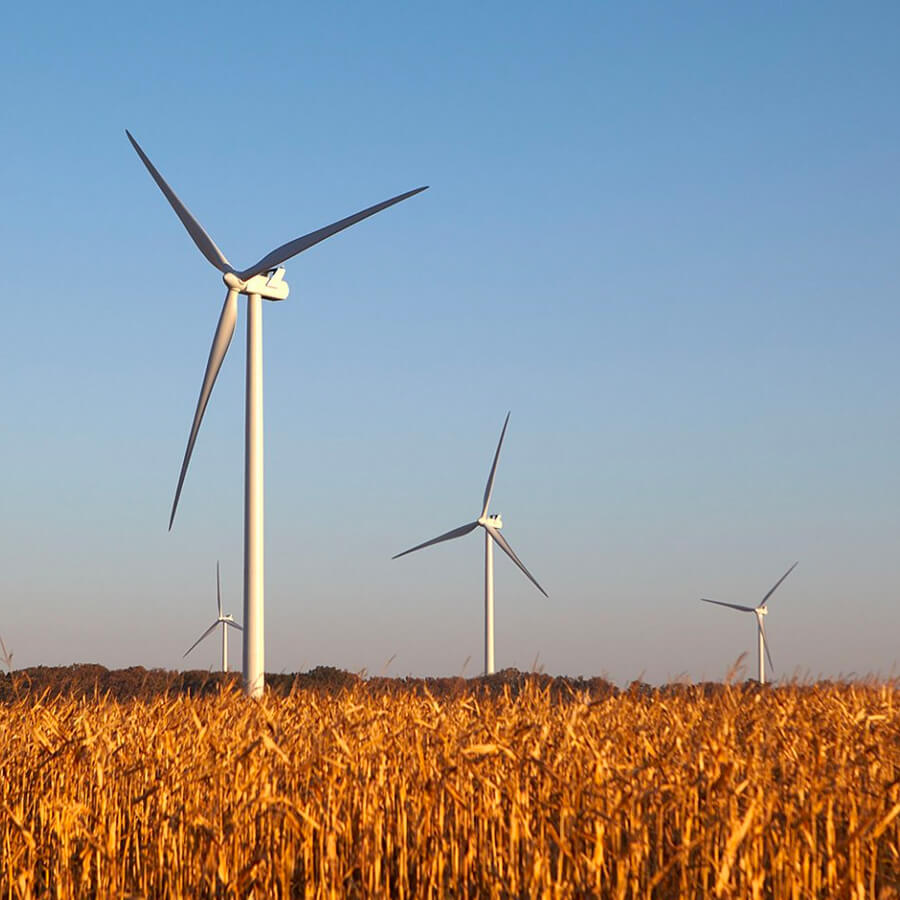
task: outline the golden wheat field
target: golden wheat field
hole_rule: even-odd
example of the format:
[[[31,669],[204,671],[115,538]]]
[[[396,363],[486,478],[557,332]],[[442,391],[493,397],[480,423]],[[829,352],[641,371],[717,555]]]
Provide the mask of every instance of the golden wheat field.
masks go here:
[[[332,694],[304,690],[254,703],[234,691],[198,698],[181,696],[129,701],[67,698],[11,701],[0,707],[0,880],[3,898],[73,897],[335,897],[896,898],[900,886],[900,690],[891,685],[789,686],[766,691],[738,687],[626,693],[596,702],[576,692],[560,699],[533,682],[518,694],[489,697],[466,692],[446,700],[412,692],[389,695],[361,685]]]

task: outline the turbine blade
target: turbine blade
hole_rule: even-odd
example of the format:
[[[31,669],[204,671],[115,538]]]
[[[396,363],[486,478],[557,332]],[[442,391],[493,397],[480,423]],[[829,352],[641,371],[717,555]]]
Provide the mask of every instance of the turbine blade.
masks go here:
[[[219,623],[216,621],[194,642],[188,650],[184,653],[183,658],[187,656],[196,646],[210,634],[212,633]]]
[[[765,652],[769,662],[770,669],[774,672],[774,665],[767,640],[765,628],[760,620],[759,626],[763,639],[763,641]]]
[[[505,435],[510,415],[508,411],[497,447],[483,497],[483,508],[481,516],[486,516],[492,493],[494,480],[499,458],[501,448]]]
[[[224,623],[242,632],[242,626],[229,619],[223,619]]]
[[[260,273],[274,268],[290,258],[322,241],[370,216],[425,190],[427,185],[389,199],[287,243],[267,254],[254,265],[237,274],[240,279],[246,280]]]
[[[748,612],[755,612],[755,609],[752,607],[740,605],[719,601],[701,598],[702,602],[706,602]]]
[[[180,474],[170,517],[169,530],[171,530],[187,470],[196,438],[212,389],[233,335],[237,314],[237,292],[229,289],[219,320],[210,352],[204,377]]]
[[[217,561],[217,601],[218,617],[221,619],[223,615],[222,608],[221,592],[220,583],[220,568],[219,561]]]
[[[180,200],[148,158],[130,132],[126,128],[126,135],[147,169],[172,207],[198,248],[211,264],[224,273],[232,270],[229,262],[200,224]]]
[[[469,533],[477,527],[479,523],[476,521],[459,527],[430,540],[415,546],[392,557],[392,559],[396,559],[423,548],[432,545],[459,537]]]
[[[543,595],[549,599],[548,595],[520,560],[500,532],[496,529],[489,525],[484,526],[491,536]]]
[[[793,570],[800,561],[796,561],[769,591],[761,601],[760,606],[765,606],[768,600],[775,591]]]

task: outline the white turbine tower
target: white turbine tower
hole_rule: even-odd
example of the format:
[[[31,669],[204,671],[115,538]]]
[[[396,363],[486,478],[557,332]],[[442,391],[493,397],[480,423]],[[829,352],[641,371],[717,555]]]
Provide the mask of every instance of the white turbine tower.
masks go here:
[[[500,532],[502,525],[501,515],[487,515],[501,448],[504,438],[510,414],[508,413],[504,423],[484,493],[482,511],[478,519],[409,549],[391,558],[396,559],[420,549],[445,541],[464,536],[480,525],[485,531],[485,660],[484,671],[487,676],[494,673],[494,627],[493,604],[493,542],[495,541],[545,597],[549,596],[522,563]]]
[[[760,684],[765,684],[765,656],[767,656],[771,667],[774,671],[774,666],[766,638],[764,618],[768,613],[767,602],[771,596],[798,564],[796,561],[767,593],[757,607],[751,607],[702,598],[702,602],[706,602],[731,608],[741,611],[754,613],[757,619],[758,637],[758,679]]]
[[[252,697],[260,697],[264,689],[264,595],[263,506],[262,300],[284,300],[289,292],[281,263],[361,220],[426,189],[422,187],[397,196],[280,246],[246,269],[236,270],[158,172],[131,134],[126,130],[130,142],[202,254],[221,273],[228,290],[214,337],[179,477],[169,523],[171,529],[194,444],[208,400],[234,331],[237,314],[237,296],[242,294],[248,297],[245,438],[244,591],[243,679],[245,692]]]
[[[235,622],[232,615],[223,613],[221,593],[219,564],[217,561],[217,618],[212,624],[194,643],[184,654],[183,659],[200,643],[220,625],[222,630],[222,671],[228,673],[228,647],[227,634],[229,626],[241,631],[243,630],[241,626]]]

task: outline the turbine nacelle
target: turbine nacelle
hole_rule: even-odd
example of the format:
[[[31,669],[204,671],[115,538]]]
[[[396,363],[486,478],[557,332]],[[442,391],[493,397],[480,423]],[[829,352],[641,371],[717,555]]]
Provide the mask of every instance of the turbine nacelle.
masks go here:
[[[223,281],[229,289],[245,295],[255,294],[269,300],[285,300],[289,294],[289,285],[283,280],[285,271],[282,266],[273,271],[265,272],[254,276],[244,281],[234,272],[226,272],[223,276]]]
[[[478,524],[484,527],[489,526],[496,530],[502,529],[502,518],[500,514],[496,514],[492,515],[482,515],[477,521]]]

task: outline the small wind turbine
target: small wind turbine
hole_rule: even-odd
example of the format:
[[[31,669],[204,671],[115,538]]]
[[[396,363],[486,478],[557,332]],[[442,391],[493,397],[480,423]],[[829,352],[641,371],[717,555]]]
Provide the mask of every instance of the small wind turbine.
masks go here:
[[[485,675],[494,674],[494,627],[493,604],[493,542],[495,541],[545,597],[549,596],[522,563],[500,532],[502,525],[501,515],[487,515],[501,448],[504,438],[510,414],[508,413],[504,423],[484,493],[482,511],[478,519],[409,549],[391,558],[396,559],[420,549],[445,541],[464,536],[480,525],[485,531]]]
[[[127,129],[128,139],[200,251],[212,265],[221,272],[228,290],[214,337],[179,477],[169,523],[171,529],[194,445],[208,400],[234,331],[237,314],[237,296],[242,293],[248,297],[245,438],[244,587],[243,679],[245,692],[252,697],[261,697],[264,689],[263,439],[261,299],[284,300],[290,291],[281,264],[325,239],[362,220],[426,189],[421,187],[389,199],[278,247],[247,269],[237,270],[229,262],[207,233],[171,189]]]
[[[751,612],[756,615],[758,630],[758,679],[760,684],[765,684],[765,662],[764,655],[768,657],[770,666],[774,672],[774,666],[766,638],[764,622],[764,618],[768,613],[767,602],[771,596],[798,564],[796,561],[767,593],[757,607],[751,607],[702,598],[702,602],[706,602],[731,608],[746,612]]]
[[[183,659],[220,624],[222,629],[222,671],[228,673],[228,648],[227,635],[229,626],[241,631],[243,630],[241,626],[235,622],[232,615],[223,613],[220,582],[219,564],[217,561],[217,618],[212,624],[194,643],[184,654]]]

